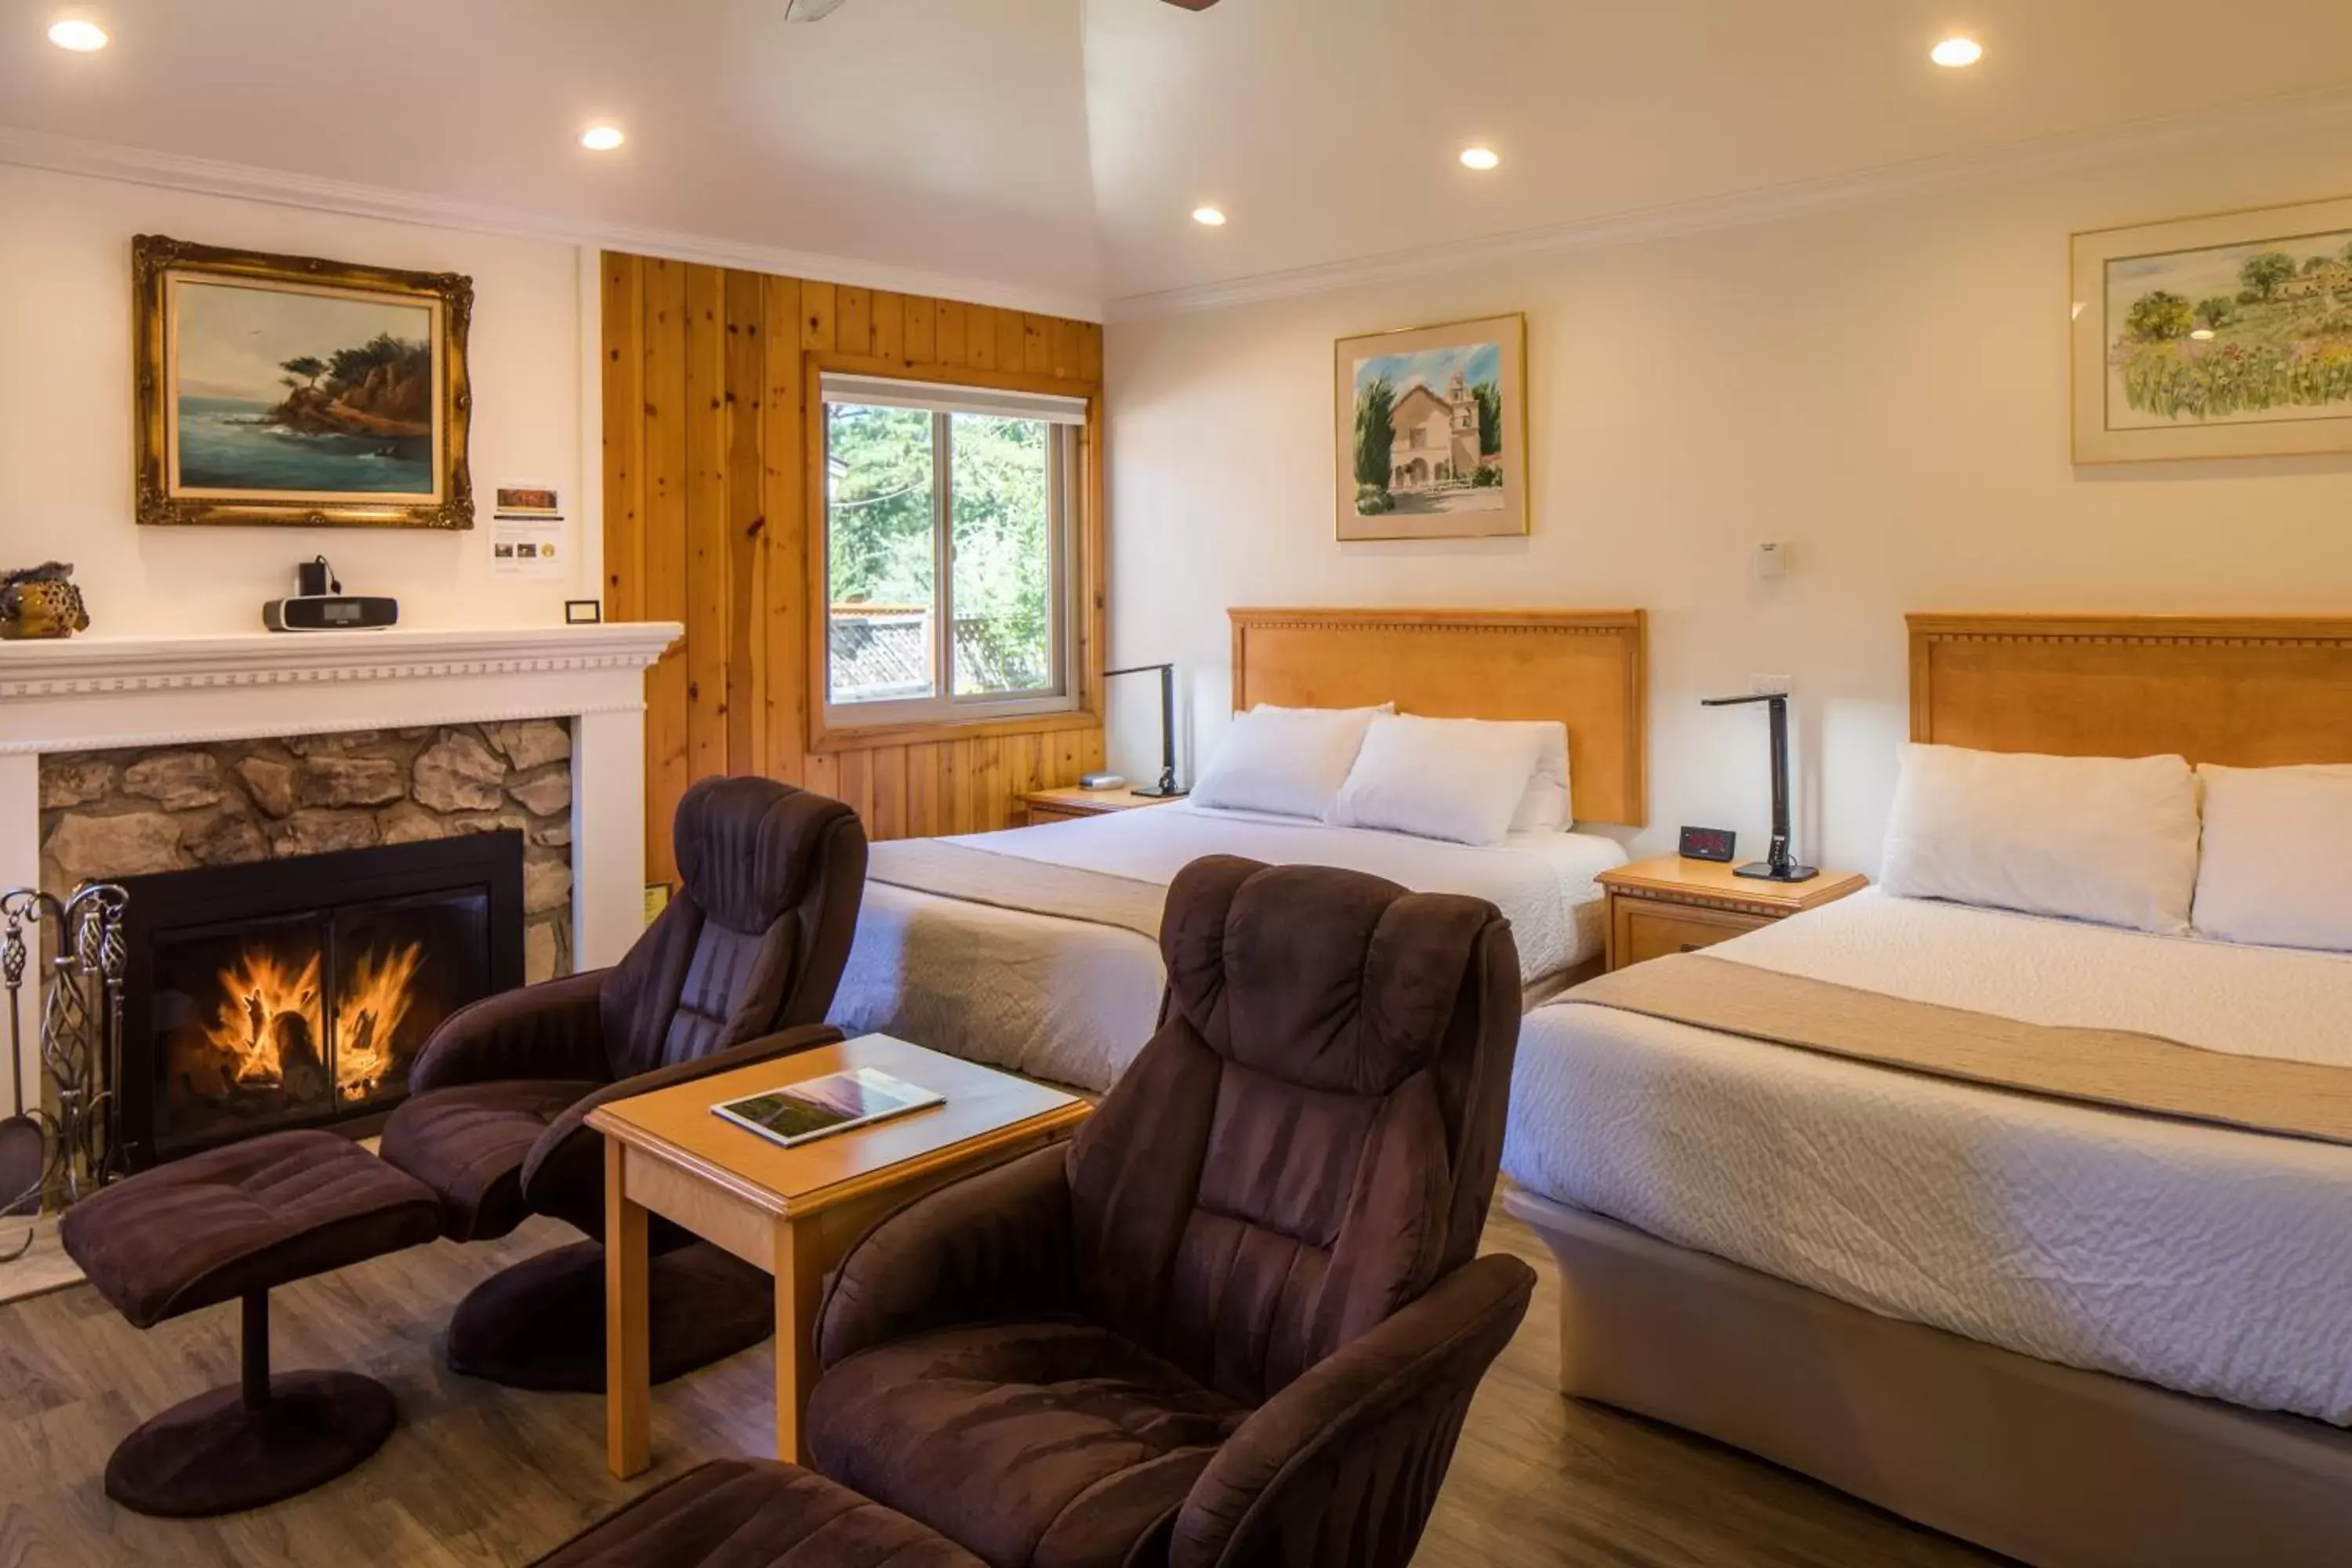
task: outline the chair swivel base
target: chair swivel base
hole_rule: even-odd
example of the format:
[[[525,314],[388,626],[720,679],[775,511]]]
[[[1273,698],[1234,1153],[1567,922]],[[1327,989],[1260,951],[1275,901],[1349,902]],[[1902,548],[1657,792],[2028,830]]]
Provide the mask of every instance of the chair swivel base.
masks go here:
[[[397,1412],[392,1392],[374,1379],[345,1371],[308,1371],[271,1375],[268,1365],[267,1296],[257,1294],[245,1298],[245,1361],[242,1384],[215,1389],[152,1417],[119,1444],[105,1468],[104,1490],[117,1504],[143,1514],[171,1518],[199,1518],[237,1512],[288,1500],[348,1472],[379,1449],[394,1429]]]
[[[542,1392],[604,1393],[606,1362],[604,1252],[600,1242],[584,1241],[535,1256],[485,1280],[461,1301],[451,1320],[446,1357],[452,1371],[512,1387]],[[769,1275],[709,1244],[698,1242],[656,1255],[648,1261],[650,1381],[664,1384],[766,1341],[774,1331],[773,1284]]]

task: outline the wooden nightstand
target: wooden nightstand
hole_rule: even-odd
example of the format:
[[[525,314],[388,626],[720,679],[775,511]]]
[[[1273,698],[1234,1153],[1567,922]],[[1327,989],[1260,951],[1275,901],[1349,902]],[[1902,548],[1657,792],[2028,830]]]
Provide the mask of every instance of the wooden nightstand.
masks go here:
[[[1169,804],[1171,797],[1149,797],[1137,795],[1132,788],[1089,790],[1071,786],[1027,793],[1021,797],[1026,807],[1026,824],[1034,826]]]
[[[1867,878],[1858,873],[1824,870],[1806,883],[1778,884],[1737,877],[1733,866],[1671,856],[1638,862],[1603,872],[1596,879],[1607,893],[1607,965],[1612,971],[1658,956],[1698,950],[1845,897],[1867,886]]]

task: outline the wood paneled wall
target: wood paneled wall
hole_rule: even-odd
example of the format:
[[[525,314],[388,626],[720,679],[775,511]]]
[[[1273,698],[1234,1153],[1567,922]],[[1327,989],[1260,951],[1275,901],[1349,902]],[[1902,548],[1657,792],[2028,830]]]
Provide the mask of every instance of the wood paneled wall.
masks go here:
[[[675,879],[668,826],[677,799],[695,779],[718,773],[760,773],[817,789],[849,802],[876,838],[987,830],[1019,824],[1023,792],[1070,784],[1104,761],[1099,723],[1041,722],[811,747],[811,649],[814,635],[808,364],[860,359],[868,373],[1020,372],[1100,387],[1102,342],[1099,325],[965,303],[608,252],[602,266],[605,613],[610,619],[678,619],[688,635],[647,676],[647,876]],[[1099,444],[1086,458],[1097,481],[1087,485],[1090,631],[1081,658],[1098,656],[1101,577]]]

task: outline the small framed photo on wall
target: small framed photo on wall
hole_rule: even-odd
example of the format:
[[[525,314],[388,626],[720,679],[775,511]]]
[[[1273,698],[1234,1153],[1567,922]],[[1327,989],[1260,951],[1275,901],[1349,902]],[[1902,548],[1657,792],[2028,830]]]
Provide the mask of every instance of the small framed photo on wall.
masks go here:
[[[1514,314],[1420,329],[1339,339],[1334,354],[1337,537],[1341,541],[1522,536],[1528,531],[1526,380],[1526,318]]]

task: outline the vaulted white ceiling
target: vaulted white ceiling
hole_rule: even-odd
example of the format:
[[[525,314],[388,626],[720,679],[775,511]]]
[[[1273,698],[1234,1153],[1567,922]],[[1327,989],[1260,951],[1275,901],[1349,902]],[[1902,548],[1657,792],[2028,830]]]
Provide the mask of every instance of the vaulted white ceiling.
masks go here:
[[[1196,20],[1126,0],[1087,0],[1087,47],[1096,200],[1112,293],[1128,295],[1562,225],[2286,93],[2352,84],[2352,4],[2335,0],[1230,0]],[[1946,71],[1927,58],[1935,41],[1960,32],[1988,51],[1974,68]],[[1459,148],[1476,141],[1502,154],[1501,169],[1482,177],[1457,165]],[[1185,215],[1202,199],[1218,201],[1232,221],[1215,233],[1197,230]]]
[[[1099,298],[1077,0],[857,0],[816,25],[788,24],[779,0],[0,0],[0,125],[394,189],[609,230],[620,227],[1014,282],[1033,290]],[[99,19],[114,41],[99,54],[71,55],[47,43],[47,22],[68,13]],[[620,124],[629,141],[613,154],[585,152],[576,139],[592,121]]]
[[[782,0],[9,0],[0,17],[0,157],[60,162],[95,143],[416,195],[594,235],[816,255],[999,285],[1065,301],[1115,300],[1486,239],[2275,97],[2352,89],[2352,5],[2334,0],[1228,0],[1198,15],[1149,0],[852,0],[821,24],[786,24]],[[62,15],[98,19],[115,40],[98,55],[68,55],[41,36]],[[1930,66],[1927,47],[1952,31],[1982,40],[1985,62],[1959,73]],[[604,118],[626,127],[628,145],[601,157],[577,146],[581,128]],[[1454,154],[1474,140],[1502,153],[1496,174],[1465,172]],[[1187,216],[1205,201],[1233,219],[1211,231]]]

